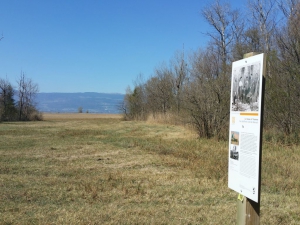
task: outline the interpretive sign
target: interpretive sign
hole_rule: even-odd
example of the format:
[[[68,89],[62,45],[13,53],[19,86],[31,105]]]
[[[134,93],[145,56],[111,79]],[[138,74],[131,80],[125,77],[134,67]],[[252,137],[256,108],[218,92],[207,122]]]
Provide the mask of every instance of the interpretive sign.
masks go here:
[[[228,187],[256,202],[258,202],[259,197],[260,145],[261,137],[262,95],[263,97],[262,88],[263,78],[264,54],[261,54],[233,62],[232,67],[231,90],[230,120],[229,141],[228,172]]]

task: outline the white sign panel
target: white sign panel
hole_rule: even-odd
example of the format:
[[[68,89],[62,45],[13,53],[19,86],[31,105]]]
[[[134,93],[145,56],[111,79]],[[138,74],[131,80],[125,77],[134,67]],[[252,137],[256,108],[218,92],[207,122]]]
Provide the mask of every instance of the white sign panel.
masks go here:
[[[263,70],[264,54],[258,55],[234,62],[232,63],[231,95],[229,140],[228,173],[228,187],[251,199],[256,202],[258,202],[259,190],[259,179],[260,137],[261,115]]]

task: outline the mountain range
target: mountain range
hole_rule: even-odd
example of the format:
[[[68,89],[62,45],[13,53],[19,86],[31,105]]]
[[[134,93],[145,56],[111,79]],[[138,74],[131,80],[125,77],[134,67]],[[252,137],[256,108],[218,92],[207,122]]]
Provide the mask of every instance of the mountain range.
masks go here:
[[[42,112],[63,113],[73,113],[78,112],[79,108],[82,107],[82,112],[97,113],[104,113],[115,114],[120,113],[118,106],[122,102],[124,98],[124,94],[113,94],[90,92],[85,92],[83,93],[37,93],[36,98],[37,109]]]

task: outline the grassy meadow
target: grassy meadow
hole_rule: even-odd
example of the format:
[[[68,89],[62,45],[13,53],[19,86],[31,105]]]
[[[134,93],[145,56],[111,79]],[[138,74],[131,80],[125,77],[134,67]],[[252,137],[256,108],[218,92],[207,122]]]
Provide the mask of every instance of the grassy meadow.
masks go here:
[[[73,114],[44,114],[44,121],[34,122],[12,122],[0,124],[0,224],[231,224],[235,224],[236,216],[237,193],[227,188],[227,171],[228,143],[222,141],[198,139],[193,132],[183,127],[146,122],[124,121],[117,115]],[[263,148],[261,210],[261,224],[300,224],[300,146],[286,146],[265,142]]]

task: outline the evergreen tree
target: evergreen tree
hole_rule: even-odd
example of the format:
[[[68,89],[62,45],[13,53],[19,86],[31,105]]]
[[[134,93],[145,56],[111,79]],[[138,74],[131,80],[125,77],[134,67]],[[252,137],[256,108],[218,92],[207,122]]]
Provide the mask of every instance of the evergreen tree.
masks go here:
[[[17,110],[15,106],[14,94],[14,90],[12,86],[8,81],[1,79],[0,80],[0,120],[3,121],[11,121],[16,119]]]

